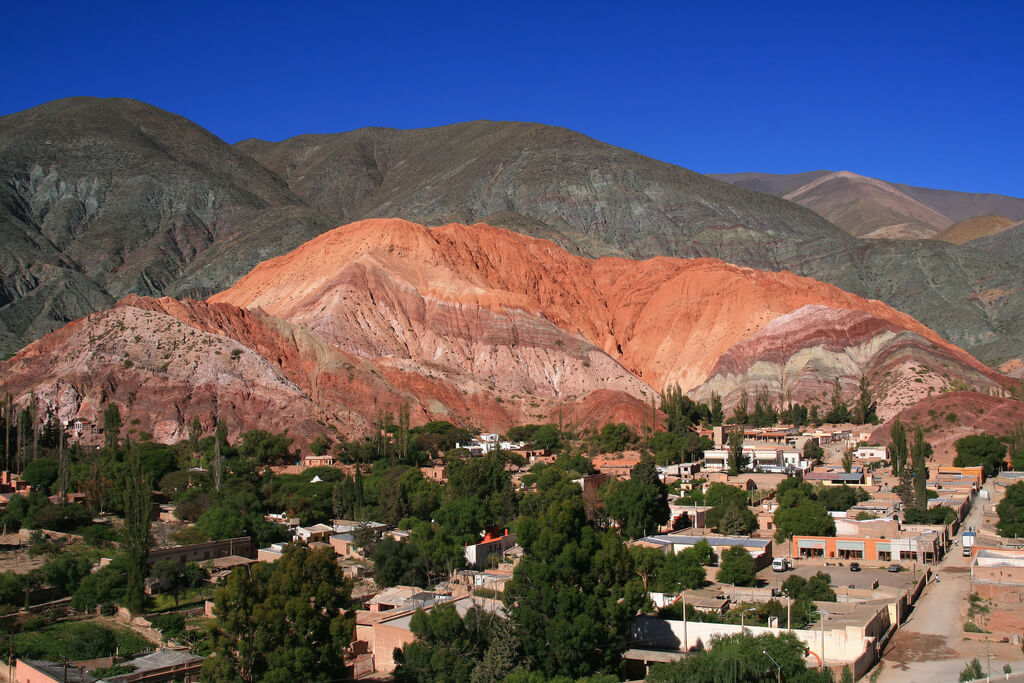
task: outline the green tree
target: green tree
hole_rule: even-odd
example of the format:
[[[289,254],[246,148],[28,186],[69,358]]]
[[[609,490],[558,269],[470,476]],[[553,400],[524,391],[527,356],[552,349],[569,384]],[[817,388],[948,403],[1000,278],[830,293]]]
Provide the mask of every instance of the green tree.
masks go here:
[[[577,494],[558,499],[550,497],[537,518],[521,517],[518,526],[518,539],[525,552],[505,590],[505,603],[521,645],[526,668],[544,672],[548,676],[560,675],[578,677],[616,667],[626,646],[629,627],[644,599],[643,585],[634,572],[630,554],[618,534],[610,530],[597,530],[587,520],[582,500]],[[534,506],[523,501],[525,508]]]
[[[25,468],[22,474],[22,479],[31,486],[36,489],[48,491],[51,486],[57,479],[59,466],[56,460],[41,458],[30,462]]]
[[[984,671],[978,659],[975,658],[960,672],[958,680],[962,683],[981,679],[986,677]]]
[[[804,458],[811,462],[821,462],[825,455],[824,450],[817,442],[812,439],[808,439],[804,445]]]
[[[496,614],[477,608],[470,609],[463,619],[451,604],[437,606],[428,612],[419,609],[411,618],[410,627],[416,639],[396,654],[395,680],[429,683],[434,681],[457,683],[475,680],[501,680],[517,666],[515,639],[506,619]],[[498,639],[504,641],[505,648],[496,647]]]
[[[915,430],[914,442],[911,447],[911,455],[913,466],[914,506],[919,512],[926,512],[928,508],[927,481],[928,477],[926,461],[932,452],[932,446],[925,441],[923,429],[918,425]]]
[[[1003,498],[997,506],[998,519],[997,528],[1000,535],[1006,538],[1013,537],[1024,537],[1024,482],[1018,482],[1006,488]]]
[[[677,593],[683,590],[690,590],[704,587],[706,580],[706,572],[701,561],[702,555],[691,548],[683,551],[667,555],[664,562],[657,572],[653,587],[656,590],[667,593]]]
[[[345,578],[332,549],[311,550],[300,544],[291,544],[274,564],[262,563],[234,570],[215,594],[215,618],[210,627],[210,636],[215,656],[208,658],[203,667],[203,679],[210,681],[266,681],[272,683],[291,683],[295,681],[329,681],[348,678],[344,655],[351,641],[354,625],[351,616],[343,611],[351,595],[351,582]]]
[[[708,644],[710,648],[690,655],[677,662],[669,664],[654,664],[645,680],[656,683],[774,683],[779,678],[787,682],[804,683],[833,683],[832,674],[829,670],[806,669],[805,659],[809,650],[793,633],[783,633],[776,637],[769,634],[754,636],[746,633],[714,638]]]
[[[198,416],[193,416],[189,430],[188,440],[190,452],[194,455],[199,452],[199,445],[203,430],[200,420]]]
[[[1003,467],[1003,463],[1007,456],[1007,445],[995,436],[988,434],[974,434],[958,439],[955,443],[957,455],[954,461],[954,466],[961,467],[984,466],[985,477],[990,477]]]
[[[721,553],[720,567],[716,578],[717,582],[741,586],[753,586],[756,580],[757,569],[755,560],[743,546],[732,546]]]
[[[741,506],[736,504],[732,504],[727,507],[715,526],[719,533],[730,535],[747,535],[757,528],[757,522],[755,517],[745,505]]]
[[[105,448],[108,452],[112,452],[117,449],[119,441],[120,430],[122,425],[122,420],[119,409],[118,404],[111,402],[106,405],[104,412],[104,442]]]
[[[749,398],[746,389],[740,391],[740,395],[732,416],[732,422],[741,427],[747,424],[748,418],[748,410]]]
[[[859,381],[858,390],[858,396],[854,405],[854,409],[852,415],[853,421],[857,424],[865,424],[873,420],[877,423],[874,414],[875,407],[869,381],[866,375],[862,375]]]
[[[849,422],[851,418],[848,407],[843,399],[841,383],[837,376],[834,381],[830,408],[829,412],[825,415],[825,421],[831,423],[844,423]]]
[[[851,472],[853,464],[853,449],[847,447],[844,451],[841,462],[844,471],[848,473]]]
[[[793,505],[787,506],[780,505],[773,517],[773,523],[776,528],[775,540],[780,543],[797,535],[806,536],[835,536],[835,524],[834,520],[822,504],[817,501],[801,497]]]
[[[907,447],[906,434],[905,429],[897,416],[893,422],[890,435],[890,443],[887,449],[887,455],[892,467],[893,474],[897,476],[901,475],[905,467],[909,452]]]
[[[601,489],[600,495],[605,504],[605,510],[608,516],[617,521],[623,534],[630,538],[637,538],[646,534],[656,532],[660,526],[667,522],[670,514],[665,486],[660,480],[652,461],[645,458],[633,468],[630,480],[624,481],[613,479]]]
[[[712,392],[710,400],[710,423],[715,426],[719,426],[723,423],[724,419],[721,396],[714,392]]]
[[[1008,438],[1009,448],[1009,452],[1012,466],[1015,471],[1020,471],[1024,470],[1024,423],[1018,422],[1014,427]]]
[[[123,550],[126,558],[127,570],[125,597],[126,606],[134,613],[141,612],[145,602],[144,585],[146,574],[146,561],[153,541],[150,531],[150,526],[152,511],[152,491],[149,479],[145,474],[142,468],[137,448],[132,447],[127,458],[127,473],[124,492],[124,521],[121,534]]]
[[[601,429],[598,436],[598,446],[601,452],[616,452],[624,450],[628,444],[635,440],[635,435],[628,425],[624,423],[606,423]]]
[[[746,471],[749,463],[749,457],[745,454],[743,446],[744,438],[744,433],[742,428],[736,428],[729,432],[728,441],[728,464],[730,476],[735,476]]]

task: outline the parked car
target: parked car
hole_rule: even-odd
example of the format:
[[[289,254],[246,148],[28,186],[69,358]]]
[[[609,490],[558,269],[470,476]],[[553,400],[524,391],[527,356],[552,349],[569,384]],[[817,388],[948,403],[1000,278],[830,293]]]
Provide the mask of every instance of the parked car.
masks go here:
[[[900,565],[896,564],[891,564],[887,567],[887,571],[891,573],[896,573],[900,571],[901,571],[901,569]]]
[[[851,572],[857,572],[861,571],[861,568],[858,562],[851,562],[849,567]]]

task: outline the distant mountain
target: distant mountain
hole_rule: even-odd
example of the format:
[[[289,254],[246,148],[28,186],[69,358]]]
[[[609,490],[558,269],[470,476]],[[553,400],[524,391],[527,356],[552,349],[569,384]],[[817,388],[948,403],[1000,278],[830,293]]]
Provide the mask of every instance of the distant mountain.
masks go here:
[[[351,435],[364,434],[378,415],[409,404],[414,424],[440,418],[500,431],[513,424],[547,421],[557,415],[580,426],[597,426],[611,419],[645,425],[658,392],[673,384],[706,401],[716,391],[730,409],[744,392],[767,391],[778,405],[783,399],[821,403],[837,378],[851,401],[861,376],[869,377],[883,418],[930,394],[960,385],[998,394],[1009,381],[906,314],[815,280],[736,266],[712,259],[593,260],[569,254],[552,243],[482,224],[428,228],[408,221],[372,219],[334,229],[281,256],[261,263],[229,289],[202,301],[128,297],[110,309],[69,324],[35,342],[0,367],[0,389],[23,404],[31,394],[62,416],[98,420],[104,400],[118,401],[125,416],[162,440],[183,439],[193,416],[223,415],[233,434],[259,426],[289,431],[307,442],[325,428]]]
[[[947,339],[994,363],[1017,357],[1024,341],[1024,270],[1002,253],[932,241],[862,240],[849,235],[812,211],[787,200],[727,184],[563,129],[535,124],[479,121],[423,130],[365,129],[342,134],[302,136],[276,143],[248,140],[231,147],[186,119],[135,101],[77,98],[58,101],[0,119],[0,349],[10,351],[71,319],[102,308],[125,295],[205,296],[228,287],[258,262],[282,254],[334,226],[370,217],[403,217],[427,224],[486,222],[550,240],[578,255],[711,257],[765,270],[790,270],[887,303],[923,321]],[[791,192],[830,175],[817,171],[779,187]]]
[[[862,176],[846,171],[834,172],[822,170],[791,175],[754,173],[714,174],[710,176],[738,186],[783,197],[812,209],[852,235],[864,237],[911,239],[932,238],[953,224],[972,218],[989,215],[1001,215],[1015,221],[1024,220],[1024,199],[991,194],[968,193],[916,187]]]
[[[0,119],[0,321],[0,342],[5,349],[16,348],[67,321],[106,307],[125,294],[189,293],[203,295],[216,291],[263,259],[302,242],[328,227],[270,171],[188,120],[136,101],[80,97],[57,101]],[[212,246],[233,245],[212,269],[202,257]]]
[[[959,245],[988,236],[997,234],[1014,226],[1016,222],[1003,216],[991,215],[985,215],[966,219],[954,224],[937,234],[932,238]]]

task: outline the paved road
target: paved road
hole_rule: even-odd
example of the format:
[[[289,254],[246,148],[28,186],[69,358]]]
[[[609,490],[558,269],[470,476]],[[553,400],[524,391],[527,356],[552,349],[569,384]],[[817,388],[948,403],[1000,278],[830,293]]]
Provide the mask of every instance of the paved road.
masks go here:
[[[958,546],[945,556],[936,571],[941,581],[929,585],[908,619],[888,646],[878,670],[877,683],[941,683],[957,681],[960,672],[972,658],[977,657],[984,668],[986,664],[986,643],[964,639],[962,627],[963,618],[962,613],[970,588],[970,558],[964,558]],[[1003,663],[1010,662],[1016,672],[1021,669],[1023,656],[1019,648],[1003,644],[991,644],[987,650],[991,655],[992,672],[1002,678]],[[980,526],[985,499],[978,497],[963,526]],[[992,482],[985,486],[991,493]]]

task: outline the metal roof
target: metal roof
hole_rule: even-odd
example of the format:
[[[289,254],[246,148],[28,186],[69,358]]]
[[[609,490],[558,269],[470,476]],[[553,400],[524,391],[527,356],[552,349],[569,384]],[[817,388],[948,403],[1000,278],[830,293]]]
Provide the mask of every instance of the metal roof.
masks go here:
[[[679,545],[694,545],[702,540],[706,541],[713,547],[743,546],[744,547],[763,548],[771,544],[770,539],[754,539],[747,537],[725,536],[727,537],[700,536],[656,535],[645,537],[641,540],[662,545],[670,544]]]

